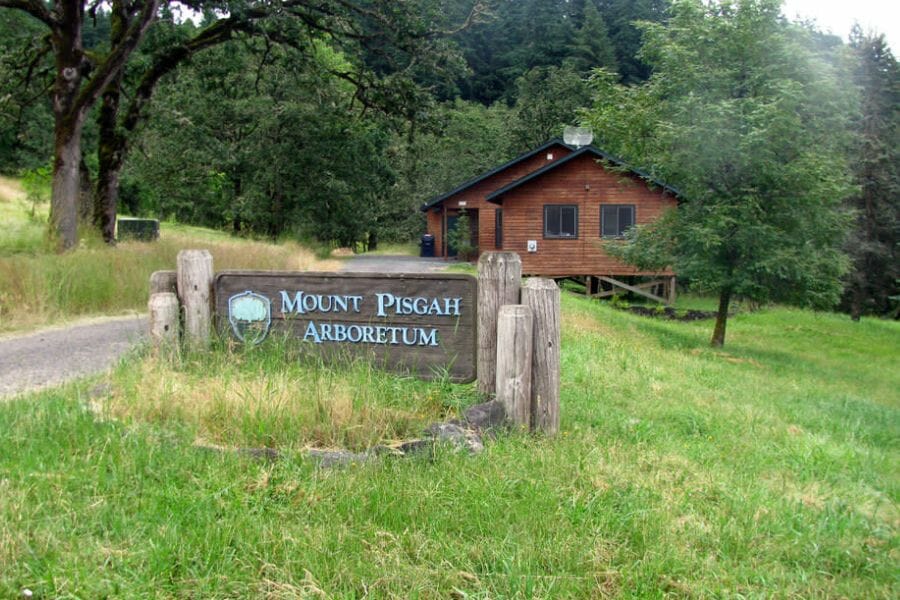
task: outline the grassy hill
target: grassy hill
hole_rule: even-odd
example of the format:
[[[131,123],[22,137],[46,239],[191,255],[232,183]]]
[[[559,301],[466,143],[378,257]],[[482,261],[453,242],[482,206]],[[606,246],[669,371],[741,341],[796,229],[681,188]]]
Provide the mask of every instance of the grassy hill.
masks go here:
[[[0,234],[0,333],[31,328],[83,316],[111,315],[131,311],[146,312],[149,276],[154,270],[175,269],[175,257],[182,248],[202,247],[211,250],[217,270],[234,269],[330,270],[339,267],[340,261],[319,259],[312,250],[292,242],[273,244],[235,238],[217,231],[162,222],[160,240],[154,243],[124,242],[113,248],[106,247],[100,240],[87,236],[78,249],[61,256],[48,252],[44,239],[48,209],[45,192],[36,191],[30,199],[19,180],[0,177],[0,218],[3,224]]]
[[[0,486],[0,596],[15,596],[28,587],[39,597],[254,597],[589,598],[593,597],[896,598],[900,589],[897,571],[900,465],[900,327],[898,323],[779,308],[739,314],[729,324],[729,345],[724,351],[707,348],[710,322],[666,322],[639,317],[567,294],[563,300],[562,432],[555,440],[503,434],[474,457],[445,452],[411,459],[383,459],[338,470],[318,470],[298,450],[309,444],[360,448],[386,438],[413,434],[430,419],[449,416],[476,400],[473,387],[389,377],[363,365],[345,369],[278,355],[279,347],[245,352],[228,348],[172,361],[137,354],[108,378],[109,393],[91,400],[87,382],[0,405],[0,449]],[[198,440],[206,446],[276,446],[285,457],[273,463],[199,449]]]

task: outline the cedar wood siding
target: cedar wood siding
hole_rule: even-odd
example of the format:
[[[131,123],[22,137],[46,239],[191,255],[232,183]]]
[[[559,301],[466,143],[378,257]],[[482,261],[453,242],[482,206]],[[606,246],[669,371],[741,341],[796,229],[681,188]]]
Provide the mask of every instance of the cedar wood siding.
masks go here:
[[[658,274],[675,275],[671,270],[653,272],[639,271],[609,256],[600,247],[600,204],[635,204],[635,224],[646,224],[660,217],[666,209],[676,209],[677,202],[674,196],[658,188],[651,189],[646,182],[634,175],[606,171],[594,155],[584,154],[511,190],[499,198],[503,209],[503,250],[516,252],[521,256],[524,274],[550,276],[601,275],[643,275]],[[573,204],[578,206],[578,239],[545,239],[543,235],[543,207],[548,204]],[[537,240],[537,253],[527,253],[527,240]]]
[[[495,250],[495,212],[501,206],[485,201],[486,196],[500,188],[570,154],[572,150],[561,144],[555,144],[544,151],[511,166],[455,194],[427,210],[427,232],[435,236],[435,256],[445,256],[446,250],[443,237],[443,221],[447,212],[456,212],[459,208],[459,201],[466,202],[465,210],[469,211],[478,210],[478,235],[477,246],[480,252]],[[553,154],[552,162],[547,160],[548,152]]]

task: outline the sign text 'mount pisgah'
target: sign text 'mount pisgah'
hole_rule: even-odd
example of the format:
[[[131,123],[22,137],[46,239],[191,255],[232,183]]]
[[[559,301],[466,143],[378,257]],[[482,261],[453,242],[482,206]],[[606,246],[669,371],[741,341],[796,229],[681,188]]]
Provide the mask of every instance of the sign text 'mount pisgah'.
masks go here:
[[[453,381],[472,381],[475,376],[476,328],[475,301],[476,280],[469,275],[443,274],[409,274],[385,275],[251,271],[224,271],[215,278],[215,300],[219,328],[247,343],[260,343],[268,336],[287,332],[309,343],[309,347],[327,355],[346,354],[367,356],[386,368],[430,378],[447,372]]]

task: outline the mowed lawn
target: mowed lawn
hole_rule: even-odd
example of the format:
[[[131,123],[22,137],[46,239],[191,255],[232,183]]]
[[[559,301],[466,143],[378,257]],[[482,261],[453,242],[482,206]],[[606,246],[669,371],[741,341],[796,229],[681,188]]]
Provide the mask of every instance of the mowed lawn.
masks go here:
[[[359,431],[402,436],[429,419],[452,414],[475,398],[470,386],[418,382],[379,375],[363,368],[342,370],[225,350],[172,363],[135,355],[109,378],[110,397],[89,401],[90,381],[0,405],[0,597],[18,597],[26,587],[38,598],[383,598],[655,598],[896,598],[900,593],[898,544],[900,467],[900,324],[774,307],[732,318],[724,351],[707,348],[712,323],[671,323],[639,317],[565,294],[562,363],[562,433],[552,440],[515,433],[499,436],[477,457],[442,451],[431,457],[382,459],[342,469],[316,469],[299,450],[309,443],[370,440]],[[286,450],[284,458],[272,463],[196,447],[198,438],[222,445],[269,444]],[[333,415],[346,430],[321,430]],[[279,427],[279,415],[295,419],[296,427]]]

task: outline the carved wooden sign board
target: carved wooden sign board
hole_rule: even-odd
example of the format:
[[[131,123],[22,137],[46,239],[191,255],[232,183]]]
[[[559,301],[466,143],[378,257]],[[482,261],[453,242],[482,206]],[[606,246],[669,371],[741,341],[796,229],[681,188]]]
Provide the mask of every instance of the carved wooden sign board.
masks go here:
[[[445,371],[455,382],[467,382],[475,379],[476,327],[476,278],[460,274],[390,274],[386,275],[252,271],[224,271],[216,276],[214,285],[217,322],[220,331],[248,344],[262,343],[269,337],[288,334],[301,339],[308,348],[325,356],[366,356],[379,366],[392,371],[428,378],[440,377]]]

